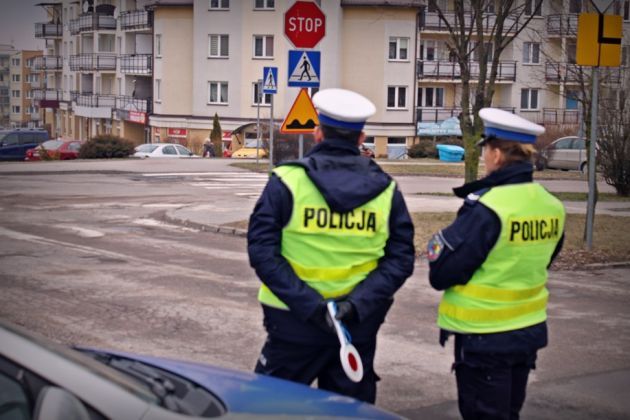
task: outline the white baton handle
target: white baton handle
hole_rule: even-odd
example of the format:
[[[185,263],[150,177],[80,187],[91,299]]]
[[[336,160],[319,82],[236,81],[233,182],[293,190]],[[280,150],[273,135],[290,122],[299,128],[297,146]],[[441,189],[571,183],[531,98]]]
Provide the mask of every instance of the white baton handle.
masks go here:
[[[335,318],[337,311],[336,305],[334,301],[329,301],[327,304],[327,308],[332,319],[340,344],[340,360],[344,371],[350,380],[357,383],[361,381],[363,377],[363,367],[361,358],[356,348],[352,345],[348,339],[347,332],[339,320]]]

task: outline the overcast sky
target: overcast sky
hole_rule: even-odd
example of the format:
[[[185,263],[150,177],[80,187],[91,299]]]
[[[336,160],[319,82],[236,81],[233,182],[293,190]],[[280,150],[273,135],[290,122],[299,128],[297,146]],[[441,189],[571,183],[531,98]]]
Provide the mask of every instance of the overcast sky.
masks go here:
[[[44,39],[35,39],[35,23],[47,22],[47,16],[44,8],[34,4],[45,2],[47,0],[0,0],[0,44],[12,44],[17,50],[43,50],[44,46]]]

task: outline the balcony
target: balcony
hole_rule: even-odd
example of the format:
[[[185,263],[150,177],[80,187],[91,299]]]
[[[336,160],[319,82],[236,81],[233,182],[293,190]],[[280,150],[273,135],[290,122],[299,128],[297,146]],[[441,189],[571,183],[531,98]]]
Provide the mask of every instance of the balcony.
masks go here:
[[[438,13],[426,12],[421,16],[420,29],[421,31],[444,32],[448,32],[448,27],[444,21],[440,18]],[[484,33],[490,33],[495,29],[496,19],[496,14],[483,14],[483,27]],[[515,32],[518,30],[518,20],[511,17],[507,17],[504,22],[505,34]],[[455,13],[444,13],[444,16],[449,25],[454,26],[456,21],[456,17]],[[470,30],[473,24],[472,16],[471,12],[466,14],[465,30]]]
[[[62,100],[62,91],[51,89],[35,89],[32,91],[33,95],[33,100],[40,101],[58,101]]]
[[[123,55],[119,57],[120,63],[120,68],[121,72],[126,74],[145,75],[152,75],[152,60],[153,56],[150,54],[133,54],[131,55]]]
[[[76,104],[80,106],[92,108],[114,108],[116,103],[116,96],[112,95],[100,95],[89,93],[85,93],[81,94],[78,94],[75,100]]]
[[[34,58],[33,65],[33,69],[36,71],[57,71],[62,70],[63,65],[63,61],[61,56],[40,56]]]
[[[116,62],[117,56],[114,54],[80,54],[78,55],[71,55],[69,65],[71,71],[116,71]]]
[[[578,14],[557,14],[547,16],[546,27],[548,37],[577,37],[578,19]]]
[[[63,33],[63,28],[61,24],[51,23],[35,23],[35,38],[61,38]]]
[[[543,123],[546,124],[572,124],[570,125],[578,124],[579,119],[578,110],[576,109],[550,108],[543,108]]]
[[[433,122],[435,123],[440,122],[452,117],[458,117],[462,111],[461,107],[454,107],[432,108],[416,107],[416,122]],[[507,107],[495,106],[495,108],[501,109],[509,112],[514,113],[516,108],[512,107]]]
[[[95,14],[88,14],[80,16],[78,19],[74,19],[69,22],[69,27],[71,34],[75,35],[84,32],[104,30],[116,30],[117,25],[114,17],[109,15]]]
[[[135,98],[128,96],[118,96],[116,99],[115,107],[117,110],[130,111],[144,112],[146,113],[150,112],[151,108],[152,98],[144,99]]]
[[[30,117],[31,121],[40,121],[41,119],[41,117],[39,109],[35,110],[31,110]]]
[[[419,79],[436,79],[461,80],[461,73],[459,64],[447,61],[428,61],[418,60],[417,65],[417,74]],[[516,61],[500,61],[498,67],[496,81],[515,81],[516,77]],[[470,73],[472,79],[479,77],[479,62],[470,62]],[[491,69],[488,66],[488,71]]]
[[[144,10],[134,10],[120,13],[119,17],[120,25],[121,30],[130,30],[149,29],[153,27],[153,15],[151,12]]]

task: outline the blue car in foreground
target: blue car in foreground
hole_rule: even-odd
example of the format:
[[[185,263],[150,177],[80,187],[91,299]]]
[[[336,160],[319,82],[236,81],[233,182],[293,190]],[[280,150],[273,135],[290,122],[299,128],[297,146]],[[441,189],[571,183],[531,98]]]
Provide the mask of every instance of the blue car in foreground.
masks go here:
[[[16,326],[0,321],[0,418],[49,420],[74,419],[82,420],[119,419],[130,420],[211,418],[240,419],[276,418],[291,419],[314,418],[331,418],[394,419],[399,417],[369,404],[344,396],[311,388],[303,385],[252,373],[241,372],[202,364],[88,348],[69,348],[35,336]]]

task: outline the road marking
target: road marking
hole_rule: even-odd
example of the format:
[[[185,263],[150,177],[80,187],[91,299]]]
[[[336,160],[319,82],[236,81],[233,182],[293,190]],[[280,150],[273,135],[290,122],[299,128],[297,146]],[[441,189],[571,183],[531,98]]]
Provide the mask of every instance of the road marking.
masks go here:
[[[176,173],[143,173],[142,176],[149,177],[157,177],[180,176],[235,176],[239,178],[256,178],[263,177],[268,178],[268,175],[264,174],[260,174],[245,172],[187,172],[180,172]]]
[[[79,227],[75,226],[61,226],[75,232],[78,236],[86,238],[99,238],[105,236],[105,234],[101,232],[94,230]]]
[[[151,227],[163,228],[171,230],[178,230],[188,232],[199,232],[199,230],[191,228],[170,224],[155,219],[147,218],[143,218],[134,220],[133,221],[134,224]]]

